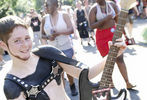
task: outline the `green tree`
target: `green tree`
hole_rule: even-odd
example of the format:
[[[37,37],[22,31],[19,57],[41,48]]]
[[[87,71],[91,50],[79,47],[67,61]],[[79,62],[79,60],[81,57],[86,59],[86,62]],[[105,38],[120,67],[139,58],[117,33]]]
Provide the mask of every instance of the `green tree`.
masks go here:
[[[35,6],[36,11],[40,11],[43,6],[44,2],[44,0],[34,0]]]
[[[30,8],[35,8],[35,0],[0,0],[0,18],[11,14],[16,15],[14,14],[18,15],[23,14],[23,15],[29,12]]]
[[[20,14],[23,14],[24,15],[29,12],[31,8],[34,8],[35,3],[34,5],[34,0],[18,0],[17,4],[16,5],[13,9],[14,10],[16,14],[20,16]]]
[[[9,14],[11,14],[9,13],[13,11],[11,11],[12,9],[10,8],[14,8],[16,6],[17,0],[1,0],[0,3],[0,18],[5,16]]]

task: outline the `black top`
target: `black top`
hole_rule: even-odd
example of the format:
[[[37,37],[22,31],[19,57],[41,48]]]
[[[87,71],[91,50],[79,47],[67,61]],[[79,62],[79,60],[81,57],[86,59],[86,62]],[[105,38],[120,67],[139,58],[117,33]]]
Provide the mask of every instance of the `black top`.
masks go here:
[[[80,23],[86,21],[85,13],[83,9],[81,10],[77,10],[76,14],[77,12],[77,23]]]
[[[34,73],[25,77],[19,80],[22,80],[18,82],[13,81],[15,76],[8,73],[5,79],[4,86],[4,92],[6,96],[7,99],[14,99],[20,96],[20,92],[24,92],[24,88],[22,87],[21,82],[28,83],[30,85],[31,85],[35,86],[39,84],[39,85],[43,86],[42,83],[47,83],[46,80],[47,78],[52,76],[52,73],[54,73],[54,69],[58,68],[54,66],[57,66],[57,61],[68,64],[79,67],[80,68],[82,66],[87,66],[82,63],[73,59],[66,57],[63,54],[60,50],[54,47],[48,45],[44,45],[34,49],[33,52],[36,55],[40,57],[40,58],[37,65],[36,69]],[[37,94],[37,98],[33,99],[26,99],[29,100],[50,100],[46,92],[42,90],[43,89],[45,89],[42,87],[43,88],[38,90],[40,90],[42,91]],[[61,83],[61,75],[63,71],[63,70],[60,66],[57,74],[55,70],[55,77],[49,79],[55,79],[58,85],[62,84]],[[15,77],[17,78],[16,81],[18,81],[19,77]],[[45,87],[45,84],[44,85]]]
[[[50,74],[52,70],[52,67],[51,60],[46,59],[42,58],[40,58],[37,65],[36,70],[33,74],[27,76],[27,77],[20,79],[23,80],[25,82],[26,82],[32,85],[37,85],[39,84],[46,79],[46,76],[47,78]],[[7,99],[14,99],[18,97],[19,97],[21,91],[22,93],[23,89],[14,82],[10,80],[5,80],[4,87],[4,92],[6,96]],[[36,100],[50,100],[48,96],[45,92],[46,91],[41,90],[43,91],[39,93]]]
[[[35,17],[31,19],[31,26],[33,30],[33,32],[41,31],[40,30],[40,25],[41,23],[38,17]]]

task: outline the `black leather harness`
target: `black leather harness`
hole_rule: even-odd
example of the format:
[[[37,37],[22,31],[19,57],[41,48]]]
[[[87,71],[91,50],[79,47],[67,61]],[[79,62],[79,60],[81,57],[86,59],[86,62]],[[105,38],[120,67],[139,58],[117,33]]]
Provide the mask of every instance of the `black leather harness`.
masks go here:
[[[61,78],[61,74],[63,71],[63,69],[57,65],[57,64],[56,60],[57,61],[67,64],[75,66],[79,68],[88,68],[88,66],[87,66],[82,63],[78,61],[64,56],[62,52],[56,48],[55,48],[51,46],[44,45],[39,47],[34,50],[33,51],[34,54],[39,56],[40,57],[47,59],[53,60],[52,61],[52,71],[50,75],[51,76],[49,76],[40,84],[33,86],[35,85],[31,85],[25,82],[18,77],[8,74],[5,79],[10,80],[14,82],[20,86],[23,90],[25,94],[26,98],[26,100],[36,100],[37,96],[53,79],[59,80],[60,76]],[[61,81],[62,80],[58,81],[57,82],[58,86],[59,85]]]
[[[26,98],[26,100],[36,100],[36,98],[38,94],[39,93],[54,79],[58,80],[61,76],[61,74],[63,71],[63,69],[57,65],[56,61],[54,59],[52,62],[52,72],[50,74],[50,76],[49,76],[40,84],[33,86],[35,85],[31,85],[26,82],[25,82],[18,77],[10,74],[7,74],[6,78],[5,79],[13,81],[15,83],[21,87],[22,87],[23,90],[25,94]],[[58,84],[61,84],[59,83],[61,82],[57,81]]]

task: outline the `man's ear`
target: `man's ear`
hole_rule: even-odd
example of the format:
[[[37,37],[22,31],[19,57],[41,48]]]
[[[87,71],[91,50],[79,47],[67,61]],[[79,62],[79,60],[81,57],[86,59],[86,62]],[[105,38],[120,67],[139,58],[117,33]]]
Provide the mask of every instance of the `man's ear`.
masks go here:
[[[6,42],[5,44],[4,42],[0,40],[0,46],[3,50],[7,51],[8,49],[7,44],[6,46]]]

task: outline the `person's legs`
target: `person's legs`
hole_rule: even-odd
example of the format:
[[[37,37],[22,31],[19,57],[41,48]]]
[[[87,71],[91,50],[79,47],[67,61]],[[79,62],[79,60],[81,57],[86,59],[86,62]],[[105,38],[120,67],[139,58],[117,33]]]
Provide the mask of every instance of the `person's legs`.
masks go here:
[[[0,66],[2,67],[5,63],[5,61],[3,59],[3,54],[4,52],[2,48],[0,48]]]
[[[89,34],[88,29],[84,27],[83,30],[83,32],[85,36],[84,36],[86,39],[88,46],[91,46],[90,42],[90,38]]]
[[[127,30],[128,30],[128,34],[129,36],[127,37],[132,38],[132,33],[133,25],[133,21],[131,17],[132,17],[132,14],[129,14],[128,16],[128,20],[126,24]]]
[[[143,17],[146,18],[147,18],[147,1],[145,0],[143,0]]]
[[[94,34],[94,30],[91,30],[91,37],[94,43],[95,43]]]
[[[71,91],[72,96],[76,96],[78,93],[75,86],[74,79],[73,77],[67,74],[67,76],[69,83]],[[71,58],[75,58],[74,55],[74,53],[73,48],[71,48],[67,50],[63,50],[63,52],[67,57]]]
[[[133,89],[131,88],[136,87],[134,86],[129,82],[128,75],[126,67],[126,65],[123,58],[123,53],[121,56],[117,57],[116,62],[120,71],[120,72],[124,79],[125,80],[127,89]]]

